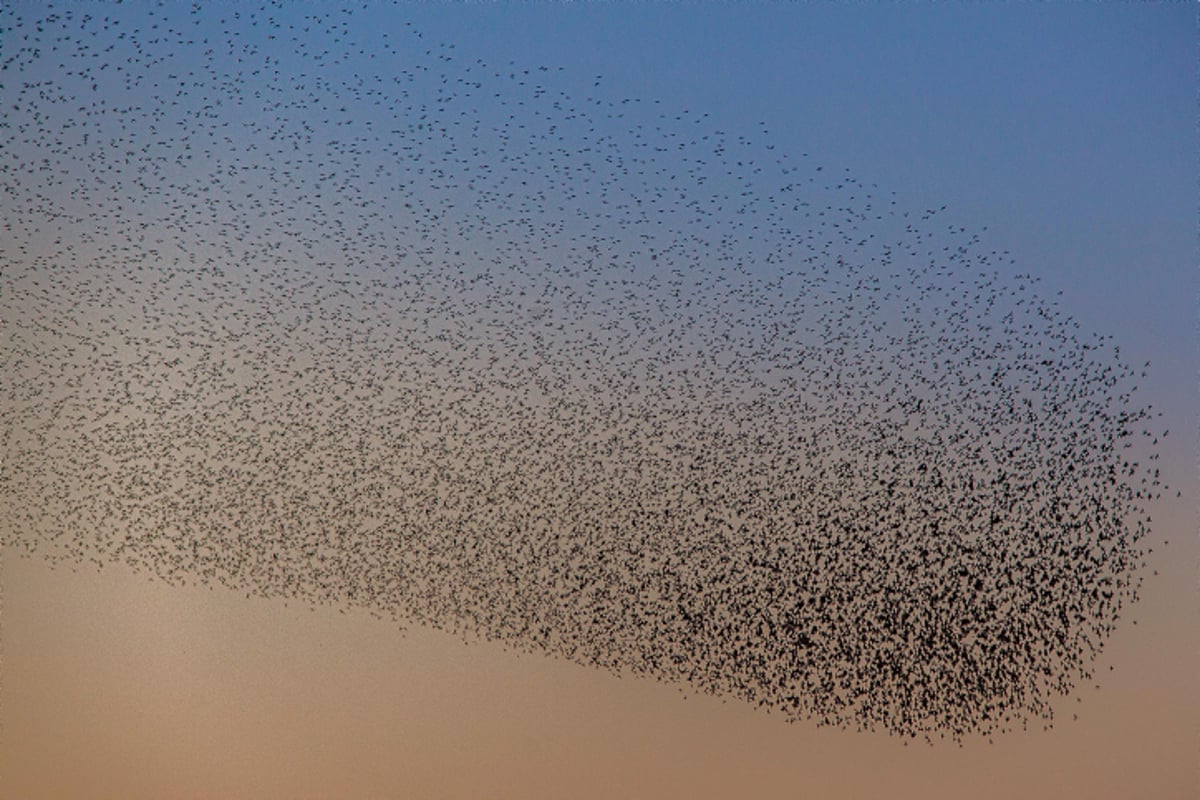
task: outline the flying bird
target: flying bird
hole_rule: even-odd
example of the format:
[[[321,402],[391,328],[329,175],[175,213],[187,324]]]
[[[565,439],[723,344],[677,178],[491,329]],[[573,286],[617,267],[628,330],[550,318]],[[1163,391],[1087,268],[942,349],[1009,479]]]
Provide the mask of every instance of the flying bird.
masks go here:
[[[267,4],[223,13],[180,6],[26,7],[6,11],[0,139],[0,437],[0,529],[8,545],[53,561],[124,563],[162,578],[375,613],[753,703],[802,721],[931,738],[997,732],[1052,718],[1052,703],[1084,680],[1142,580],[1149,504],[1164,488],[1154,467],[1154,409],[1138,402],[1134,372],[1106,336],[1088,334],[979,232],[954,224],[946,207],[907,210],[896,195],[849,171],[793,157],[762,128],[721,131],[705,115],[646,98],[572,94],[569,71],[545,65],[493,64],[361,11],[296,15]]]

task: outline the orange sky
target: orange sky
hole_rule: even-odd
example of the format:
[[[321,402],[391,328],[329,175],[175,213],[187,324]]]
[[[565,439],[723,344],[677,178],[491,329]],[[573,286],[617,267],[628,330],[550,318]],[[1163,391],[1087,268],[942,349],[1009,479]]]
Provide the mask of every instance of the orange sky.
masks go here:
[[[1196,547],[1184,512],[1163,525],[1179,532],[1135,611],[1140,624],[1121,627],[1100,662],[1102,688],[1080,691],[1081,702],[1063,702],[1055,729],[1010,734],[986,741],[903,745],[898,738],[786,723],[781,717],[707,697],[684,697],[676,688],[482,644],[471,645],[422,628],[400,633],[395,624],[360,613],[305,608],[198,587],[170,587],[121,567],[57,567],[3,553],[3,745],[0,749],[0,784],[6,797],[31,798],[463,798],[760,797],[869,798],[1195,798],[1200,695],[1197,691]]]

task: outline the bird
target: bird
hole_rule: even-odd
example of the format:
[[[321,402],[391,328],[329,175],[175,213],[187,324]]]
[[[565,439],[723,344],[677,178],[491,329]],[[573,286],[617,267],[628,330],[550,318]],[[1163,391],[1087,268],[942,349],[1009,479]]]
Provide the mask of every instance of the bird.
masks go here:
[[[748,703],[802,722],[926,739],[992,735],[1052,720],[1054,703],[1090,678],[1098,654],[1137,595],[1146,563],[1150,503],[1167,488],[1156,470],[1157,417],[1110,337],[1087,333],[985,232],[954,222],[947,206],[917,207],[850,170],[795,157],[761,125],[723,131],[705,114],[651,98],[613,98],[601,75],[581,97],[569,69],[548,64],[489,64],[388,15],[250,3],[220,14],[182,6],[23,6],[7,11],[0,157],[0,436],[0,527],[6,546],[50,562],[125,564],[165,580],[341,609],[365,608],[404,626],[417,624]]]

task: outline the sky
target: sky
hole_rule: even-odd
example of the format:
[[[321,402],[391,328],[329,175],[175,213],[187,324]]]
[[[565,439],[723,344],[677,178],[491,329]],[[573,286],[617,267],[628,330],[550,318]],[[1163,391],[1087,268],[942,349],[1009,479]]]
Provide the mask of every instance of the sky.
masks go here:
[[[128,37],[163,59],[140,60],[135,88],[101,94],[109,121],[80,123],[92,144],[57,151],[40,125],[65,125],[82,109],[44,86],[76,86],[54,58],[28,56],[25,23],[48,12],[26,5],[5,20],[2,376],[10,386],[0,515],[0,794],[27,797],[1192,797],[1200,790],[1197,498],[1196,14],[1192,4],[419,4],[332,11],[354,34],[330,41],[306,4],[268,11],[287,49],[268,39],[270,26],[138,5],[121,12]],[[432,234],[436,246],[495,257],[498,270],[514,267],[471,231],[509,235],[501,212],[561,225],[536,261],[600,231],[633,249],[596,203],[687,182],[695,151],[675,143],[720,130],[731,143],[731,158],[763,165],[752,187],[780,187],[794,166],[800,175],[837,175],[915,219],[935,208],[937,225],[977,234],[979,252],[1007,252],[991,263],[1002,286],[1032,277],[1081,330],[1119,345],[1121,360],[1141,368],[1137,398],[1162,414],[1158,452],[1166,492],[1148,506],[1152,520],[1140,600],[1121,615],[1095,664],[1095,678],[1054,699],[1054,726],[910,741],[885,729],[863,732],[553,655],[558,639],[494,641],[445,631],[455,627],[440,605],[419,605],[406,626],[353,605],[335,584],[325,604],[247,590],[277,582],[228,563],[176,571],[121,557],[111,542],[169,523],[181,529],[213,518],[232,495],[220,487],[186,496],[198,506],[144,506],[138,500],[154,493],[109,463],[123,454],[106,442],[106,450],[71,450],[93,434],[77,433],[64,420],[74,413],[98,431],[89,407],[110,408],[135,431],[146,407],[172,424],[165,449],[132,434],[133,454],[167,484],[189,473],[181,465],[221,463],[226,482],[264,488],[279,504],[310,502],[299,496],[330,494],[342,516],[311,505],[313,518],[375,525],[386,513],[343,487],[318,482],[343,475],[340,450],[314,453],[285,496],[232,432],[201,456],[181,430],[251,431],[272,442],[275,386],[255,382],[272,359],[254,321],[285,318],[290,369],[337,360],[351,377],[308,383],[315,441],[371,428],[339,413],[338,380],[357,381],[355,351],[384,352],[348,320],[386,312],[331,281],[381,276],[381,253],[400,241],[418,259],[426,239],[391,238],[424,220],[369,177],[388,174],[388,153],[312,147],[365,133],[388,139],[387,124],[404,117],[336,87],[382,85],[413,63],[465,78],[467,68],[500,100],[442,114],[473,113],[485,140],[496,131],[560,124],[569,138],[631,162],[653,160],[634,187],[573,177],[538,189],[587,212],[561,220],[520,200],[487,199],[480,224]],[[138,383],[163,323],[187,341],[206,341],[241,359],[209,396],[153,371]],[[787,308],[788,298],[753,294],[774,279],[763,246],[726,207],[714,212],[747,270],[730,274],[762,307]],[[460,187],[443,188],[431,157],[403,173],[415,209],[455,215]],[[397,63],[321,55],[348,40],[409,42],[417,30],[419,47]],[[140,111],[193,69],[210,95],[179,94],[182,111]],[[180,23],[218,42],[211,57],[198,47],[166,48],[154,26]],[[579,339],[504,340],[511,351],[552,364]],[[756,331],[759,311],[722,300],[710,324]],[[118,330],[140,332],[111,348],[133,385],[90,368]],[[554,151],[535,148],[497,185],[513,188],[521,169],[535,175]],[[111,283],[125,241],[149,273]],[[199,273],[155,286],[159,262],[201,265]],[[630,280],[645,293],[659,266],[630,255]],[[588,308],[582,328],[602,329],[616,294]],[[278,58],[282,77],[243,73],[262,53]],[[452,283],[431,271],[413,297],[430,298]],[[518,427],[495,434],[516,447],[544,441]],[[570,292],[521,261],[521,281]],[[568,110],[517,83],[526,69]],[[597,484],[629,490],[637,480],[601,469]],[[719,192],[748,173],[701,172]],[[430,384],[472,407],[472,394],[453,381]],[[802,187],[796,199],[844,198],[839,189]],[[201,422],[210,406],[252,428]],[[442,501],[479,489],[466,478],[435,495]],[[820,241],[817,222],[773,218]],[[105,464],[112,482],[92,481],[79,464]],[[184,411],[164,411],[152,399],[174,390]],[[313,295],[324,312],[315,324],[296,299]],[[662,219],[688,232],[678,205],[661,209]],[[896,236],[895,216],[861,230]],[[317,276],[317,289],[294,280],[289,265]],[[428,155],[458,146],[414,138]],[[316,156],[290,172],[288,149]],[[937,331],[937,301],[916,306]],[[285,218],[335,221],[317,232]],[[239,201],[270,198],[258,218]],[[233,504],[229,516],[277,518]],[[336,225],[359,221],[354,247]],[[777,207],[749,200],[755,222]],[[213,98],[242,98],[244,105],[214,108]],[[186,138],[196,157],[173,162]],[[400,327],[415,338],[420,324],[405,316]],[[81,206],[66,188],[79,187],[92,202]],[[355,201],[385,217],[345,211]],[[529,401],[534,420],[552,399]],[[500,518],[520,518],[521,497]],[[227,339],[206,326],[225,318]]]

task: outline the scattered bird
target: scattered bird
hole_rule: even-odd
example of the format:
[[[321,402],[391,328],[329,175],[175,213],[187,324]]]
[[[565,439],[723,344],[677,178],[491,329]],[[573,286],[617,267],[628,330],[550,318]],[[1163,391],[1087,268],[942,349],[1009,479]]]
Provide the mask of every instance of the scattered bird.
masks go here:
[[[896,196],[835,167],[790,160],[765,131],[720,131],[704,114],[611,94],[598,78],[580,99],[568,71],[546,65],[487,64],[374,11],[244,7],[67,6],[7,10],[0,76],[0,437],[0,527],[7,545],[52,561],[122,563],[174,583],[191,582],[375,613],[753,703],[797,720],[929,738],[986,735],[1053,718],[1052,702],[1082,681],[1140,585],[1149,504],[1164,489],[1147,448],[1156,412],[1135,402],[1134,375],[1107,337],[1089,335],[975,233],[946,220],[946,208],[905,211]]]

